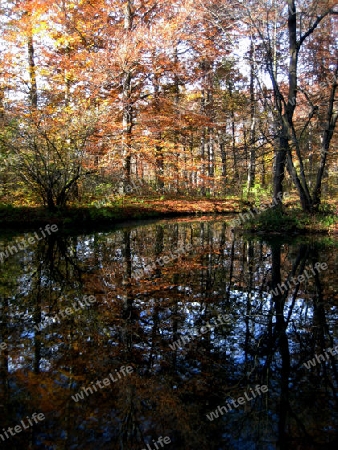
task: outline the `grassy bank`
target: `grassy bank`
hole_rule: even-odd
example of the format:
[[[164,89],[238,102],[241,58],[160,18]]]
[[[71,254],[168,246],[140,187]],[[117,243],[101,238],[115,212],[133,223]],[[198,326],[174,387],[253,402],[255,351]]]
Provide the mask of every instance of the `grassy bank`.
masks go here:
[[[306,214],[298,207],[296,202],[290,202],[281,209],[270,208],[256,215],[254,213],[252,219],[242,220],[242,224],[238,227],[248,232],[257,233],[257,232],[276,233],[284,234],[292,232],[305,233],[315,233],[338,234],[338,225],[337,206],[328,204],[322,205],[317,213],[313,214]]]
[[[54,223],[61,227],[93,227],[105,225],[109,226],[131,220],[153,219],[171,217],[213,215],[224,215],[226,221],[234,218],[236,214],[247,213],[254,207],[254,202],[244,201],[239,198],[217,199],[177,198],[130,198],[126,197],[121,201],[99,207],[92,205],[78,205],[74,204],[63,210],[51,212],[42,207],[36,206],[24,206],[0,204],[0,228],[26,228],[40,226],[47,223]],[[323,205],[317,215],[308,215],[302,212],[297,205],[297,198],[288,201],[282,212],[271,208],[257,214],[252,214],[251,219],[245,218],[235,228],[254,233],[260,232],[277,233],[299,232],[306,233],[338,233],[337,207],[332,204]],[[266,199],[265,204],[269,205],[269,199]]]
[[[241,204],[239,200],[227,199],[229,200],[211,199],[190,199],[186,198],[178,199],[161,199],[147,198],[141,199],[125,198],[123,202],[119,202],[98,207],[91,205],[84,206],[76,205],[72,205],[65,209],[60,211],[50,212],[44,208],[37,206],[26,206],[0,205],[0,227],[5,228],[18,228],[32,226],[39,226],[46,223],[54,223],[61,227],[72,226],[86,226],[109,225],[130,220],[186,216],[211,214],[216,215],[237,212],[241,211]]]

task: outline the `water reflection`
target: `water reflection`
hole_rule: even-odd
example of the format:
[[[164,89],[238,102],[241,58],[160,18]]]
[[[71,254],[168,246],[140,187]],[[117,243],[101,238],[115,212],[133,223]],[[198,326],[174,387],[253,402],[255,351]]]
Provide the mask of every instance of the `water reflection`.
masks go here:
[[[333,356],[308,370],[303,364],[328,348],[338,344],[336,329],[338,295],[336,278],[337,256],[332,250],[334,244],[302,239],[291,240],[246,238],[233,235],[224,222],[182,220],[122,228],[109,232],[67,235],[55,234],[8,259],[1,267],[1,308],[0,341],[7,344],[0,354],[0,427],[6,431],[34,412],[43,413],[47,419],[21,432],[3,440],[0,433],[0,445],[7,449],[25,448],[50,449],[155,449],[159,438],[168,436],[171,441],[164,449],[309,449],[330,448],[337,444],[337,359]],[[268,385],[268,392],[210,421],[206,415],[258,385]],[[317,262],[326,262],[329,268],[273,296],[270,291],[292,276],[297,278],[306,267],[314,267]],[[85,295],[94,295],[96,301],[38,331],[38,324],[65,311]],[[99,382],[117,374],[122,367],[132,366],[133,372],[102,388]],[[94,393],[75,401],[72,397],[89,385]],[[229,318],[223,325],[200,329],[214,322],[220,314]],[[11,239],[2,239],[2,249],[11,243]],[[186,338],[174,349],[173,343],[180,340]],[[175,259],[178,248],[185,248]]]

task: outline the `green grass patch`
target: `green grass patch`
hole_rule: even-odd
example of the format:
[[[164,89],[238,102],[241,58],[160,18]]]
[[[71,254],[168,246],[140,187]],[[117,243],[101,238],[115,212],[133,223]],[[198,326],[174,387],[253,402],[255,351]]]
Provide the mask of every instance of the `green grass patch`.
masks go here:
[[[338,223],[338,218],[333,207],[329,206],[323,206],[317,214],[310,214],[304,213],[300,208],[293,208],[287,209],[283,208],[270,208],[264,211],[253,218],[249,219],[244,223],[243,228],[249,231],[277,232],[281,233],[296,232],[310,232],[329,233],[334,230]]]
[[[286,214],[281,208],[269,208],[251,219],[246,221],[244,224],[244,229],[253,231],[276,232],[284,232],[284,233],[297,230],[300,224],[296,217],[291,215]]]

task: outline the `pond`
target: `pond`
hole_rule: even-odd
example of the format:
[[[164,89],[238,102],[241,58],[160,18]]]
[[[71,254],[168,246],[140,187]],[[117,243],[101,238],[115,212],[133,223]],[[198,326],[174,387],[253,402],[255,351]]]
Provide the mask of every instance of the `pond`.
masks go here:
[[[338,335],[337,330],[338,284],[337,278],[338,241],[325,237],[242,235],[233,232],[224,220],[185,219],[126,224],[108,231],[82,232],[54,232],[28,245],[18,245],[35,233],[2,234],[0,238],[0,309],[0,448],[21,449],[216,450],[322,449],[337,448]]]

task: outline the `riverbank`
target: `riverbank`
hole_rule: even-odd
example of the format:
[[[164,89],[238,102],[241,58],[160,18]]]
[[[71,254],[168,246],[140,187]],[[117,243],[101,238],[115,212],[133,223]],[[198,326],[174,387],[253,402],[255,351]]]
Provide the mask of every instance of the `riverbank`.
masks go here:
[[[155,219],[179,217],[224,216],[234,230],[242,230],[253,233],[264,232],[286,233],[290,232],[338,234],[338,220],[334,205],[326,205],[321,212],[315,215],[308,215],[302,212],[297,205],[296,200],[288,200],[283,212],[270,208],[258,214],[254,214],[255,209],[253,203],[243,201],[239,198],[218,199],[180,198],[157,199],[151,198],[136,199],[132,198],[125,198],[121,202],[100,207],[90,205],[84,206],[72,205],[61,211],[50,212],[45,208],[37,206],[26,206],[0,205],[0,229],[18,229],[36,227],[46,224],[57,224],[60,228],[81,227],[85,228],[105,225],[109,226],[120,223],[134,220]],[[237,219],[235,226],[233,218]],[[268,198],[264,203],[268,204]]]
[[[72,225],[82,225],[93,226],[99,223],[109,225],[132,220],[155,219],[185,216],[216,215],[231,214],[241,211],[241,201],[237,199],[189,199],[185,198],[181,199],[141,199],[126,198],[122,203],[122,201],[100,207],[90,205],[84,206],[72,205],[65,209],[60,211],[50,212],[45,208],[36,206],[24,206],[0,205],[0,228],[20,228],[30,226],[40,226],[46,223],[51,223],[56,224],[61,227]]]

